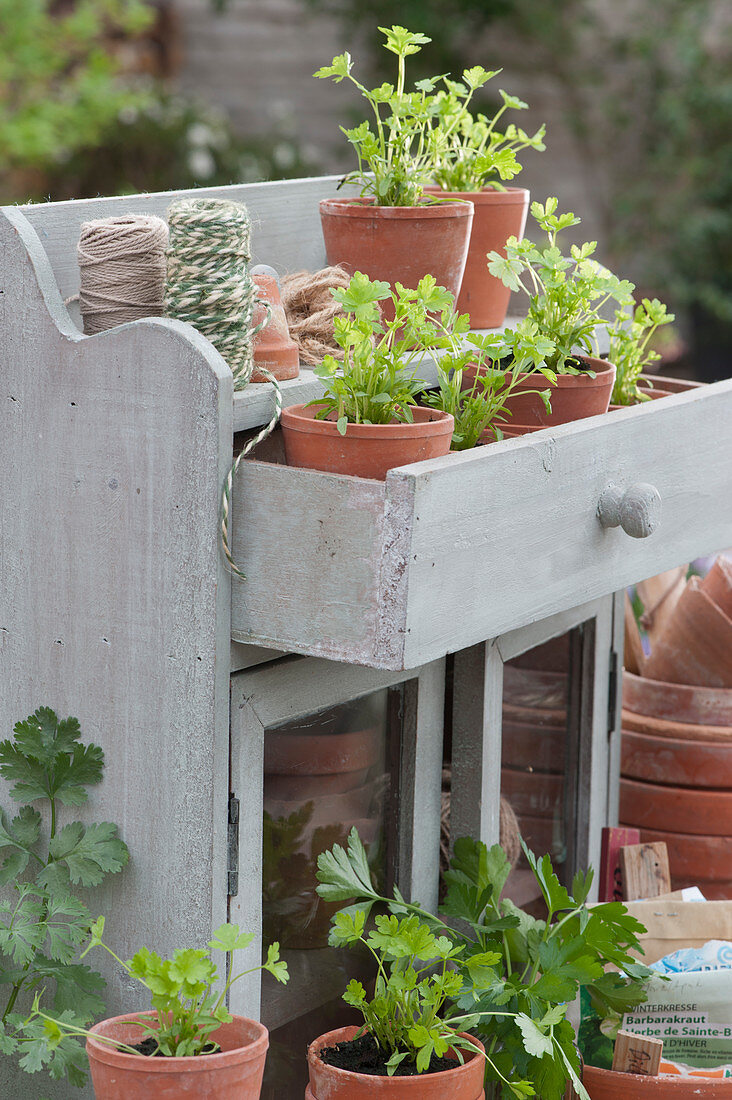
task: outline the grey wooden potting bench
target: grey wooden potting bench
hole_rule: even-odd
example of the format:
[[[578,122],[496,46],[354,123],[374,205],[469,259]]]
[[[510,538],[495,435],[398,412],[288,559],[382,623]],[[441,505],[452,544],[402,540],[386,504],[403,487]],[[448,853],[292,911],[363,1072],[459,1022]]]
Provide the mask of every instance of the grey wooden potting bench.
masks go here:
[[[227,365],[207,340],[180,322],[150,318],[91,337],[83,336],[70,297],[78,291],[76,244],[82,220],[129,212],[163,214],[174,195],[162,194],[5,208],[0,219],[1,462],[0,731],[44,704],[80,719],[84,736],[104,746],[107,771],[82,814],[117,822],[132,854],[130,866],[89,903],[107,914],[109,936],[124,957],[143,943],[163,953],[204,942],[227,917],[262,934],[263,755],[267,729],[387,689],[396,698],[400,729],[393,872],[403,891],[433,906],[437,899],[446,658],[451,654],[453,835],[469,832],[491,842],[498,837],[503,666],[525,651],[573,629],[582,670],[575,700],[579,724],[571,775],[574,793],[571,863],[598,862],[601,827],[617,820],[619,664],[622,660],[622,588],[649,575],[732,544],[732,380],[471,452],[391,471],[384,483],[333,476],[255,459],[241,465],[233,500],[234,551],[248,578],[231,582],[218,546],[219,499],[236,435],[266,422],[273,405],[270,385],[252,386],[235,394]],[[324,265],[317,200],[333,193],[338,181],[325,178],[201,191],[245,202],[253,215],[255,257],[282,272]],[[311,976],[262,1008],[266,1022],[276,1029],[320,994]],[[1,1095],[67,1097],[74,1090],[15,1074],[6,1058],[0,1071]],[[106,967],[109,1014],[140,1007],[139,994]],[[252,979],[232,992],[232,1009],[255,1015],[260,1012],[260,981]],[[318,393],[317,378],[306,370],[282,386],[287,404]]]

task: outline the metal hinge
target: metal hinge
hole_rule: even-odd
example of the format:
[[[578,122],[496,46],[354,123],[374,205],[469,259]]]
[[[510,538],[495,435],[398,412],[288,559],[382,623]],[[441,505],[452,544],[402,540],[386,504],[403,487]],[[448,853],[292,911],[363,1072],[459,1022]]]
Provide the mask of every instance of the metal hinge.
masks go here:
[[[618,655],[615,650],[610,650],[610,656],[608,693],[609,691],[608,704],[608,736],[612,736],[615,730],[617,715],[618,673],[619,668]]]
[[[239,889],[239,824],[240,806],[239,799],[230,793],[228,807],[227,854],[227,890],[229,896],[237,896]]]

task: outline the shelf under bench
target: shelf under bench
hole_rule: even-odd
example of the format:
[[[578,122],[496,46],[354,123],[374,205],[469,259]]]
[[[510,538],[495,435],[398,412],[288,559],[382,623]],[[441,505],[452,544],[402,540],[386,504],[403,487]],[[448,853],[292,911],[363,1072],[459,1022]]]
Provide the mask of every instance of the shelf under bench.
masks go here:
[[[703,527],[707,552],[732,544],[732,380],[477,449],[392,470],[384,483],[253,460],[242,463],[234,486],[233,553],[249,579],[233,581],[232,634],[235,641],[387,669],[411,668],[625,586],[700,554],[698,530]],[[631,538],[620,528],[603,529],[598,517],[598,499],[610,483],[626,489],[639,483],[654,484],[661,496],[661,522],[650,538]],[[719,509],[719,500],[731,501],[729,509]]]

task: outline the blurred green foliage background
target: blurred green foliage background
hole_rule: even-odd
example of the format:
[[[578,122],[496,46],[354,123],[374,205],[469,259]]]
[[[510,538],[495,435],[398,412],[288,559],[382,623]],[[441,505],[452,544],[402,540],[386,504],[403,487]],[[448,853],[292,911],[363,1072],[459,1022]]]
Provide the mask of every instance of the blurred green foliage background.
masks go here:
[[[378,27],[396,22],[430,35],[433,44],[413,59],[412,77],[459,71],[469,63],[501,64],[492,36],[547,76],[560,91],[566,123],[592,174],[604,255],[644,290],[667,300],[683,318],[703,377],[728,377],[732,321],[732,13],[726,0],[453,0],[341,0],[291,0],[302,9],[338,23],[344,43],[378,76],[384,52]],[[176,93],[166,70],[161,14],[167,6],[153,0],[0,0],[0,202],[12,202],[179,188],[311,174],[324,170],[303,157],[297,135],[268,132],[252,138],[234,132],[225,114],[210,103]],[[211,20],[222,18],[246,0],[201,0]],[[562,195],[562,179],[552,180],[551,192]],[[491,45],[489,58],[475,53]]]

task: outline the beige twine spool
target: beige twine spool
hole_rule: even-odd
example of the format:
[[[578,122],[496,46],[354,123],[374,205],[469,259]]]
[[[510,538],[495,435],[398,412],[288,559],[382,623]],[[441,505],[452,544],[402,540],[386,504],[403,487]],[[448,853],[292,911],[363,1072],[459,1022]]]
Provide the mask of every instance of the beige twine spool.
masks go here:
[[[281,294],[290,333],[299,346],[301,361],[311,366],[320,364],[326,353],[343,360],[343,350],[335,343],[333,322],[336,316],[345,316],[344,310],[333,298],[330,292],[333,287],[347,288],[351,276],[341,267],[335,266],[322,269],[314,273],[302,271],[288,275],[282,281]]]
[[[155,216],[127,215],[84,222],[81,226],[77,252],[80,274],[79,302],[85,334],[92,334],[144,317],[162,315],[165,289],[168,230],[165,221]]]

